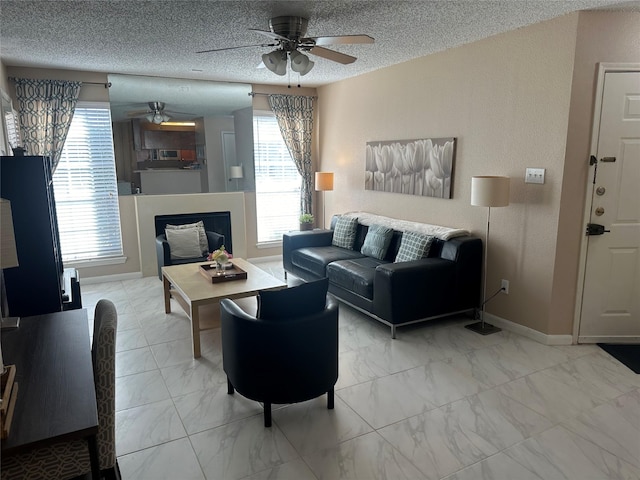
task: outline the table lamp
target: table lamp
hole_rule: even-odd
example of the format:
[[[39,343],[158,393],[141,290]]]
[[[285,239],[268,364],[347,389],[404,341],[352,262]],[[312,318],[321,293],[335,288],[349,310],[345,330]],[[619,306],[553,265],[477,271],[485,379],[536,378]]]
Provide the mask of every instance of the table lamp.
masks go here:
[[[322,205],[323,203],[323,213],[322,217],[323,221],[322,223],[323,229],[325,226],[325,202],[324,191],[333,191],[334,179],[334,172],[315,172],[315,191],[323,191]]]
[[[482,303],[480,309],[481,321],[465,326],[467,328],[479,334],[486,335],[502,331],[498,327],[485,323],[485,304],[503,290],[502,286],[494,295],[487,299],[486,294],[487,285],[488,255],[488,250],[490,226],[490,217],[491,207],[500,207],[509,205],[510,177],[494,176],[472,176],[471,193],[471,205],[488,207],[486,234],[484,245],[484,259],[483,272],[484,270]]]
[[[10,201],[5,199],[0,199],[0,283],[1,299],[2,329],[18,327],[19,321],[19,317],[11,317],[10,318],[4,278],[4,269],[17,267],[19,265],[16,245],[14,231]]]

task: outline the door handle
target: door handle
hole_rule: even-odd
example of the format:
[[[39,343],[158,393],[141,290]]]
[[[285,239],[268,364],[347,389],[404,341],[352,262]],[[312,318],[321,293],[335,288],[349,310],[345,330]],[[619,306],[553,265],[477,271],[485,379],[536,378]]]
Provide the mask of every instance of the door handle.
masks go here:
[[[599,235],[610,232],[610,230],[606,230],[604,226],[599,224],[588,223],[587,225],[586,232],[587,237],[588,236]]]

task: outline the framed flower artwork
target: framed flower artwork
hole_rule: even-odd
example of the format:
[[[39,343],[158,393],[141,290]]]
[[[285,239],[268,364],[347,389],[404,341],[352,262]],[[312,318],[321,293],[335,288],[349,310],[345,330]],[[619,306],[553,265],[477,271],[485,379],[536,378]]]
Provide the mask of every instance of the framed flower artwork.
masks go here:
[[[456,149],[456,137],[443,138],[394,141],[370,141],[366,145],[365,180],[365,190],[371,190],[450,199],[452,195],[452,186]]]

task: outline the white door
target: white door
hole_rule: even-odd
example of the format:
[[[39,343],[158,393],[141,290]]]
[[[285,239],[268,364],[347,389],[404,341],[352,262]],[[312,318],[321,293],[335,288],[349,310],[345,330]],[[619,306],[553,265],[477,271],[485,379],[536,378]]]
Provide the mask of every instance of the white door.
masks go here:
[[[622,342],[637,342],[640,338],[640,72],[605,72],[596,156],[597,164],[591,167],[592,193],[590,209],[590,223],[604,226],[605,233],[587,236],[587,252],[579,336],[579,342],[617,341]]]

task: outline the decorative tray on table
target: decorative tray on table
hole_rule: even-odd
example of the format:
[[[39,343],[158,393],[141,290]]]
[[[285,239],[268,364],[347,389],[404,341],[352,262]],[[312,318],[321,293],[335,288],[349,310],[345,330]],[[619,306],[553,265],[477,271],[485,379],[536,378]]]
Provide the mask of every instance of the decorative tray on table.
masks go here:
[[[231,262],[231,266],[219,271],[216,267],[215,263],[211,264],[201,265],[199,268],[200,273],[207,279],[208,279],[213,283],[217,283],[229,281],[247,279],[247,272],[243,270]]]

